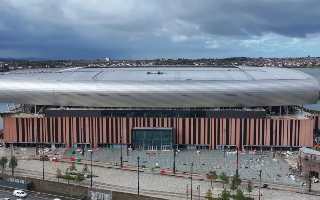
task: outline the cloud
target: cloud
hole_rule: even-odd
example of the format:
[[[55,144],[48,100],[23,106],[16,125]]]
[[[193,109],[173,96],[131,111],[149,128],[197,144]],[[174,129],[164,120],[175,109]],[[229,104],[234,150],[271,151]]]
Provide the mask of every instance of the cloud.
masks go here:
[[[257,1],[247,0],[230,0],[226,1],[212,0],[107,0],[30,0],[26,1],[16,0],[0,0],[0,57],[25,57],[72,58],[94,58],[107,56],[113,58],[196,57],[257,56],[301,56],[307,53],[311,55],[319,55],[320,51],[314,44],[320,42],[320,11],[320,2],[316,0],[261,0]]]

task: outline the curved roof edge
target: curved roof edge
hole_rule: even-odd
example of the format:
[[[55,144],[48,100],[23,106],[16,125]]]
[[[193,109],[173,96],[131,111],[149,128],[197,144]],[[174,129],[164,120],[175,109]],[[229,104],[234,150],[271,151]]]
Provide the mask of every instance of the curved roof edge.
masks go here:
[[[152,67],[154,68],[112,68],[102,69],[98,68],[53,70],[45,71],[14,71],[0,75],[0,102],[8,102],[24,104],[93,107],[248,107],[294,105],[300,105],[314,103],[319,99],[319,83],[311,76],[296,70],[280,68],[264,68],[250,67],[228,68],[210,68],[206,67],[184,68]]]

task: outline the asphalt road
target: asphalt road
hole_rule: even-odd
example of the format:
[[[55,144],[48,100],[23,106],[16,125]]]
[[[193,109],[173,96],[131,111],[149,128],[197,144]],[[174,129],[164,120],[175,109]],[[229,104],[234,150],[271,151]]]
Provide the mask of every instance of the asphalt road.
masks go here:
[[[40,193],[36,192],[26,191],[28,194],[29,195],[25,198],[21,198],[21,199],[26,200],[53,200],[54,198],[58,198],[62,200],[71,200],[70,198],[66,198],[49,194]],[[19,198],[12,195],[13,191],[11,188],[11,190],[3,189],[5,188],[0,188],[0,199],[1,200],[1,198],[10,198],[10,200],[14,200],[19,199]],[[74,200],[76,199],[71,199]]]

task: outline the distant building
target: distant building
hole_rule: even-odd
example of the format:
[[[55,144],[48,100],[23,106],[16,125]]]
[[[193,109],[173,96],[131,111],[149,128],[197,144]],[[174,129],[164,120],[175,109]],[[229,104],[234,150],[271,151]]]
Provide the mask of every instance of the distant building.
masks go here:
[[[5,72],[9,70],[8,65],[3,62],[0,62],[0,72]]]
[[[319,178],[320,172],[320,151],[315,149],[307,148],[301,148],[299,151],[298,163],[298,167],[303,175],[307,176],[310,175],[311,177],[315,176],[313,177]]]
[[[0,72],[3,71],[4,67],[4,63],[2,62],[0,62]]]

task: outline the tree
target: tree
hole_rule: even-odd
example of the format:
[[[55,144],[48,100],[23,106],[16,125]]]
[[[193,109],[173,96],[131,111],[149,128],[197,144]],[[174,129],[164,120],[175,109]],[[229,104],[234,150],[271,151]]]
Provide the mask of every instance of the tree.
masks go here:
[[[238,189],[234,197],[235,200],[246,200],[247,199],[244,195],[242,191],[243,190]]]
[[[249,197],[252,196],[250,195],[253,189],[253,186],[251,181],[249,179],[246,189],[249,194]]]
[[[89,165],[85,164],[82,170],[83,173],[88,173],[89,171],[88,166]]]
[[[58,179],[58,183],[59,181],[59,179],[63,177],[62,172],[59,168],[56,170],[56,176]]]
[[[238,188],[241,184],[241,180],[239,174],[237,174],[233,176],[231,182],[231,186],[229,187],[233,190],[239,189]]]
[[[222,182],[223,184],[223,188],[225,188],[225,184],[228,184],[229,183],[229,179],[223,171],[219,176],[219,178]]]
[[[7,157],[3,157],[5,156],[1,157],[0,161],[0,165],[2,170],[2,176],[4,173],[4,171],[6,167],[8,161]]]
[[[205,199],[209,200],[213,200],[213,195],[211,190],[209,189],[206,193]]]
[[[70,167],[69,168],[70,171],[77,171],[76,167],[75,162],[72,162]]]
[[[77,173],[75,177],[74,178],[74,179],[76,182],[80,182],[84,180],[85,179],[83,174],[79,173]]]
[[[225,187],[221,194],[221,200],[230,200],[231,195],[229,191],[225,190],[227,189]]]
[[[62,172],[59,168],[56,170],[56,174],[57,178],[63,177],[62,176]]]
[[[18,163],[18,162],[15,156],[12,156],[9,162],[9,167],[11,168],[12,172],[12,176],[14,176],[14,169],[17,167]]]
[[[210,180],[211,188],[213,188],[213,181],[217,179],[217,176],[216,171],[209,171],[209,173],[207,173],[207,179]]]

